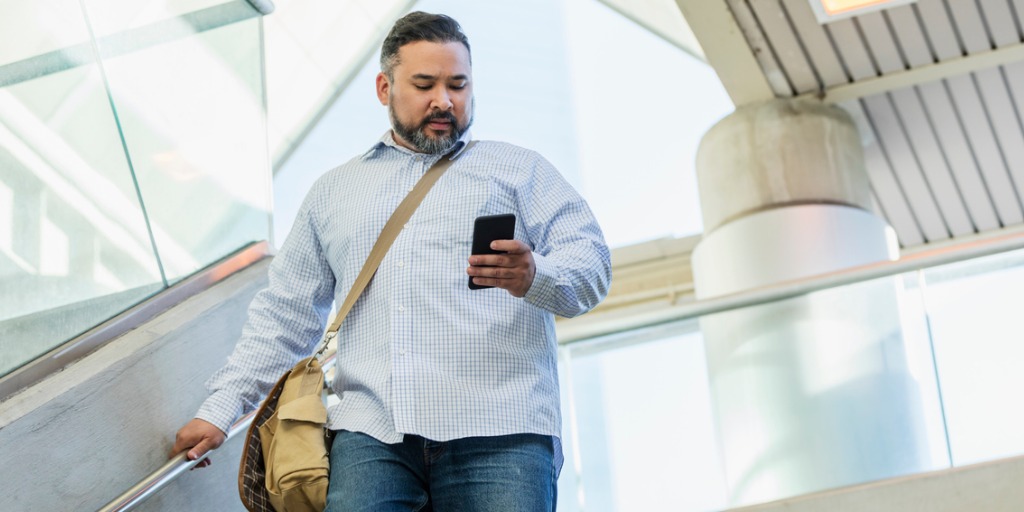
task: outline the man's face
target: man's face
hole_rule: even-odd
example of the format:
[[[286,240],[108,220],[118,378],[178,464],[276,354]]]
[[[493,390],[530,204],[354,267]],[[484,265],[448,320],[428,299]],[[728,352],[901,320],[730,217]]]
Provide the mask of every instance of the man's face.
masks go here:
[[[396,143],[417,152],[436,154],[449,150],[472,123],[473,110],[472,78],[469,51],[459,42],[441,43],[419,41],[402,46],[398,53],[398,64],[393,68],[390,80],[382,73],[377,76],[377,90],[379,101],[388,107]]]

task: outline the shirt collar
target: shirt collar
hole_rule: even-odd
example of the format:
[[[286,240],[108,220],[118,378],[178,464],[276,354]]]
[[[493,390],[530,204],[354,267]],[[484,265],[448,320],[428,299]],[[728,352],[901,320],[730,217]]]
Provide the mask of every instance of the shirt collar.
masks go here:
[[[373,158],[377,155],[379,150],[385,147],[390,147],[407,154],[419,154],[396,143],[392,134],[392,130],[390,128],[381,136],[379,140],[364,153],[361,157],[364,161]],[[468,129],[455,144],[451,159],[454,160],[459,157],[465,148],[467,143],[471,140],[471,134]]]

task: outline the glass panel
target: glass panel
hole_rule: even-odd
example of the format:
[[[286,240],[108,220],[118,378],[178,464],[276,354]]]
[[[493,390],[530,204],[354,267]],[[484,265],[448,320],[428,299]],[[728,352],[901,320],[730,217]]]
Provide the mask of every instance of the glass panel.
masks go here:
[[[562,511],[671,510],[721,510],[725,504],[725,488],[713,425],[702,337],[695,329],[696,322],[692,321],[650,333],[641,332],[607,341],[563,348],[563,391],[564,442],[567,459],[561,476],[558,509]]]
[[[560,511],[663,509],[665,496],[673,496],[672,510],[713,510],[765,502],[867,481],[950,467],[949,449],[919,275],[915,273],[821,291],[790,299],[701,317],[699,333],[694,320],[562,347],[563,401],[567,463],[560,484]],[[994,402],[1009,403],[1009,392],[970,411],[977,416]],[[1000,382],[1010,390],[1024,384],[1018,380]],[[1003,433],[1019,432],[1022,425],[1011,423]],[[977,391],[963,394],[979,399]],[[685,482],[687,493],[676,491]],[[1003,450],[1013,442],[1001,442]]]
[[[93,59],[88,47],[89,35],[78,0],[34,0],[30,2],[22,0],[0,0],[0,47],[0,66],[46,53],[64,49],[81,44],[85,45],[85,53],[64,56],[73,59],[84,58],[90,63]]]
[[[270,152],[275,162],[292,149],[292,145],[305,134],[309,124],[317,122],[323,108],[351,78],[368,59],[373,66],[375,75],[379,68],[376,64],[380,42],[401,9],[409,4],[409,0],[334,0],[313,2],[277,2],[274,14],[265,18],[267,61],[267,79]],[[354,81],[355,89],[370,94],[362,99],[373,99],[373,75],[369,81]]]
[[[244,0],[134,0],[130,1],[120,0],[86,0],[91,23],[95,37],[99,38],[120,32],[147,26],[184,15],[197,12],[214,6],[226,4],[249,4]],[[254,8],[248,7],[254,12]]]
[[[0,88],[0,333],[0,376],[153,293],[163,285],[138,199],[97,64],[91,61],[80,66]],[[21,31],[0,31],[0,49],[20,48],[28,27],[36,27],[37,11],[11,9],[23,18],[4,16],[3,23],[15,23]],[[85,30],[77,2],[46,3],[58,18],[74,12],[79,22],[61,25],[71,33],[82,34]],[[40,35],[27,39],[57,41]],[[49,31],[53,25],[43,23],[39,30]]]
[[[1019,406],[1020,390],[1024,388],[1024,346],[1018,321],[1024,297],[1024,252],[1019,251],[924,271],[928,285],[926,293],[928,314],[942,388],[953,462],[960,465],[1024,453],[1024,413]]]
[[[172,282],[197,270],[252,241],[268,239],[271,197],[263,101],[260,38],[260,19],[256,18],[192,35],[135,52],[121,48],[101,47],[104,54],[115,55],[104,62],[117,113],[168,281]]]
[[[903,277],[882,279],[821,291],[790,299],[702,317],[700,322],[708,353],[708,373],[729,490],[729,506],[739,506],[775,500],[848,485],[948,467],[949,463],[932,357],[921,312],[919,293]]]

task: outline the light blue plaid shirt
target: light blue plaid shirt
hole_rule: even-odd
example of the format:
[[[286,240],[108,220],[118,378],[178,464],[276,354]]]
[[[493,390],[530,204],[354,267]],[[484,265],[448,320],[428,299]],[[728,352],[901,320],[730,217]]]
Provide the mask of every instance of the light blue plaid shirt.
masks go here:
[[[609,252],[600,229],[587,204],[550,163],[534,152],[505,143],[484,141],[462,152],[469,135],[460,140],[455,162],[439,180],[401,232],[371,282],[342,325],[338,335],[337,376],[332,385],[340,401],[329,412],[329,428],[363,432],[385,443],[399,443],[407,432],[440,442],[464,437],[530,433],[559,436],[561,427],[554,315],[573,317],[589,310],[605,297],[611,277]],[[416,153],[395,144],[389,131],[368,152],[326,173],[311,187],[290,233],[269,268],[269,286],[254,298],[242,336],[227,364],[206,383],[212,393],[196,415],[226,431],[238,416],[255,408],[281,374],[315,349],[327,322],[332,302],[342,303],[389,216],[422,175],[441,157]],[[466,271],[475,217],[503,213],[516,214],[515,238],[528,244],[534,252],[537,273],[525,298],[515,298],[503,289],[469,290]]]

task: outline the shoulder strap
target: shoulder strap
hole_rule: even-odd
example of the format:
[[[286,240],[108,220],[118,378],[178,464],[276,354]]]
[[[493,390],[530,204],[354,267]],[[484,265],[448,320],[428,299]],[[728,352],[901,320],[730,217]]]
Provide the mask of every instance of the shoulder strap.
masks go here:
[[[415,186],[395,210],[385,225],[347,296],[337,313],[334,321],[326,332],[316,355],[321,355],[326,349],[328,344],[336,335],[343,321],[372,278],[384,257],[405,224],[433,186],[454,161],[452,157],[455,153],[449,153],[437,161],[420,179]],[[476,141],[470,141],[464,146],[463,153],[475,145]]]

